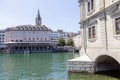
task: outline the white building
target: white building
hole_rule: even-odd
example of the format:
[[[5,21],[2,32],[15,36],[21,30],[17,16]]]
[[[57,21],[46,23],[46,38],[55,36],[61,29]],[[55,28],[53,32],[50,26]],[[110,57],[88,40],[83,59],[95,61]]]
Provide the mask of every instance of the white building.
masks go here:
[[[4,41],[5,31],[4,30],[0,30],[0,43],[4,43]]]
[[[67,41],[68,37],[66,32],[63,32],[63,30],[56,30],[58,31],[54,31],[53,30],[52,35],[53,44],[56,45],[59,43],[59,38],[62,38],[60,37],[64,38],[65,41]]]
[[[76,48],[80,48],[81,44],[80,45],[81,42],[80,37],[82,36],[78,35],[74,37],[73,38],[74,45]]]
[[[81,43],[80,57],[72,60],[68,63],[70,64],[74,64],[76,65],[69,66],[69,71],[76,71],[80,72],[84,71],[91,72],[105,71],[112,70],[120,70],[120,0],[79,0],[80,6],[80,19]],[[74,63],[71,62],[74,61]],[[73,66],[75,67],[72,67]]]
[[[57,45],[58,44],[59,34],[57,31],[53,31],[52,33],[52,37],[53,45]]]

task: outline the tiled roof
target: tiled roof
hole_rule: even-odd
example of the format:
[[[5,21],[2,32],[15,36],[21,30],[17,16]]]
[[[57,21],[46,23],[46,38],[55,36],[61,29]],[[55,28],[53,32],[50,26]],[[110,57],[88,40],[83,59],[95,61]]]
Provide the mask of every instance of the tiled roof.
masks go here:
[[[12,31],[13,30],[18,31],[16,30],[20,31],[24,31],[22,30],[29,31],[33,30],[37,30],[41,31],[39,30],[43,31],[47,31],[52,29],[46,27],[45,25],[39,26],[27,25],[20,25],[18,26],[5,29],[9,31],[11,30]]]

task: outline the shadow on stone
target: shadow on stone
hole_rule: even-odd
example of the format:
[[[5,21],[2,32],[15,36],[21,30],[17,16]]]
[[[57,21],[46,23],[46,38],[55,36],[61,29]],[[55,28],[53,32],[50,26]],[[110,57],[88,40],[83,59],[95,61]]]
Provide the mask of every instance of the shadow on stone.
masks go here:
[[[104,75],[116,78],[120,79],[120,70],[115,70],[113,71],[109,71],[97,72],[94,74],[103,75]]]

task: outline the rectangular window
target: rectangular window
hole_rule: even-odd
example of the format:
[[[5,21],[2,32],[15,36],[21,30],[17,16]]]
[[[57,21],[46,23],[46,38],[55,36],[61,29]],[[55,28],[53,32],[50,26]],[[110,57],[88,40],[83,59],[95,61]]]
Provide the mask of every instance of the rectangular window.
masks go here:
[[[88,2],[88,12],[90,12],[90,2]]]
[[[95,27],[96,26],[92,27],[92,38],[95,38]]]
[[[91,0],[91,10],[95,9],[94,8],[94,0]]]
[[[116,18],[118,19],[115,19],[115,26],[116,34],[120,34],[120,18]]]
[[[91,39],[96,38],[96,33],[95,26],[88,28],[88,38]]]
[[[91,28],[88,28],[88,31],[89,39],[91,39]]]
[[[93,11],[94,7],[94,0],[89,0],[91,1],[87,2],[87,6],[88,12],[89,12]]]

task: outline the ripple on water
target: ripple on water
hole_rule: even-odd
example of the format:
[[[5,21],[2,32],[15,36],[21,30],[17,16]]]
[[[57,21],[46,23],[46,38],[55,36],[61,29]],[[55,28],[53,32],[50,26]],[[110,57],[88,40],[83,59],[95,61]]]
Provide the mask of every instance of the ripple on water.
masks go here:
[[[74,55],[72,54],[74,53],[69,53],[49,54],[45,53],[47,54],[31,54],[27,55],[21,54],[0,54],[0,80],[69,80],[67,79],[72,80],[91,80],[89,79],[94,80],[107,80],[105,79],[110,80],[110,79],[113,80],[118,80],[113,78],[112,78],[108,76],[97,75],[81,74],[77,74],[73,73],[68,76],[67,67],[67,60],[72,59]]]

